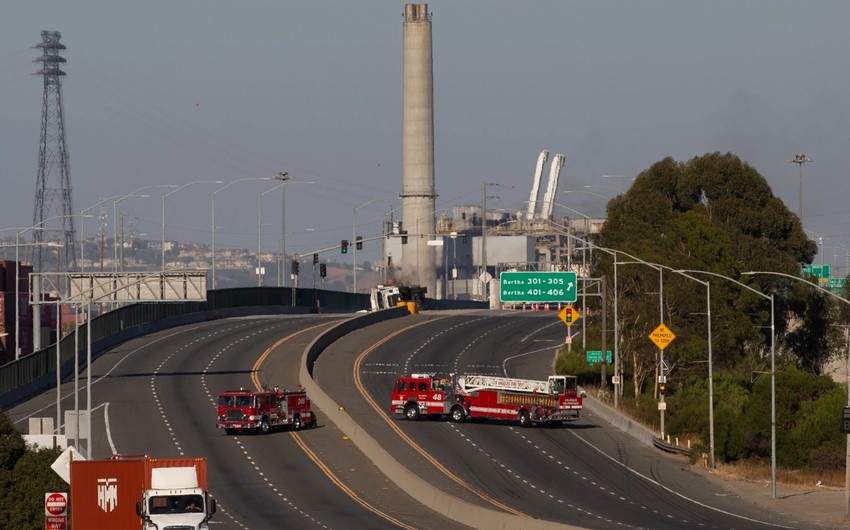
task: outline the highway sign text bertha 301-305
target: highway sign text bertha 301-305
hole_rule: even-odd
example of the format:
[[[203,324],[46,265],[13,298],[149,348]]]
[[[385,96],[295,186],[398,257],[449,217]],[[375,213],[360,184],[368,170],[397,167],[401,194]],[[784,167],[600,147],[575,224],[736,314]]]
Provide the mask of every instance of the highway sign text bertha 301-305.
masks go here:
[[[576,272],[501,272],[500,277],[500,293],[502,302],[561,302],[570,303],[576,301]]]

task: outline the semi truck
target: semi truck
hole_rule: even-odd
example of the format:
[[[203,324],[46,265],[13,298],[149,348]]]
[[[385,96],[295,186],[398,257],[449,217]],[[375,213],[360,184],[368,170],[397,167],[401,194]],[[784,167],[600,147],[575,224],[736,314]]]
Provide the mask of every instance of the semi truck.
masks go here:
[[[74,460],[70,462],[70,497],[71,527],[75,530],[107,530],[118,529],[165,530],[175,528],[186,530],[208,529],[210,519],[216,510],[216,503],[207,492],[207,462],[205,458],[153,458],[147,455],[118,455],[108,460]]]
[[[217,408],[217,427],[223,429],[229,435],[241,432],[268,433],[273,429],[288,425],[293,431],[306,427],[316,426],[316,415],[311,409],[311,402],[304,389],[289,391],[277,388],[258,391],[243,389],[226,391],[218,395]]]
[[[472,419],[517,420],[522,427],[538,424],[556,425],[564,422],[578,420],[583,406],[583,392],[579,390],[576,377],[567,375],[551,375],[544,381],[531,380],[473,374],[454,374],[442,375],[427,373],[416,373],[397,378],[392,393],[391,412],[402,415],[409,420],[415,420],[421,417],[449,416],[454,422],[463,422]]]

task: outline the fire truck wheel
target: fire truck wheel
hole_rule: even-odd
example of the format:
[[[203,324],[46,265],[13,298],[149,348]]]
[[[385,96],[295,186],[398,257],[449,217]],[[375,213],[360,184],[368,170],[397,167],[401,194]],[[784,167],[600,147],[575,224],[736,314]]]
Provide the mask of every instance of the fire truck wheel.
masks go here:
[[[532,424],[530,416],[528,410],[521,410],[518,415],[518,419],[521,427],[530,427]]]
[[[292,430],[299,430],[303,427],[300,415],[296,414],[293,419],[292,428]]]
[[[410,403],[405,407],[404,412],[405,417],[409,420],[417,420],[420,414],[418,406],[414,403]]]
[[[310,414],[310,423],[308,428],[314,428],[318,427],[318,418],[316,413],[311,411],[309,414]]]
[[[264,418],[261,420],[260,429],[261,434],[267,434],[269,433],[271,429],[268,418]]]
[[[456,405],[451,409],[451,417],[453,422],[459,423],[463,423],[466,419],[466,412],[462,406]]]

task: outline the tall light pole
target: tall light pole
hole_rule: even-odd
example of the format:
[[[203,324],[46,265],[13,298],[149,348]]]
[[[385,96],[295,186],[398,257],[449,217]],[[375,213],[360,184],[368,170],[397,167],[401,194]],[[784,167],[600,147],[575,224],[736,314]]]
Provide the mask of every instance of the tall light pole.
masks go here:
[[[216,243],[215,236],[216,232],[215,215],[215,202],[216,194],[238,183],[248,181],[266,181],[274,179],[278,177],[245,177],[233,181],[213,191],[211,195],[211,208],[212,212],[211,221],[211,242],[212,246],[211,250],[212,280],[212,290],[216,289]]]
[[[118,231],[117,204],[122,201],[131,197],[149,198],[151,196],[146,194],[140,195],[134,194],[130,194],[119,198],[113,202],[113,272],[121,272],[123,269],[123,259],[120,267],[118,264],[119,257],[118,250]],[[123,230],[122,233],[122,240],[121,244],[123,247]],[[123,229],[123,213],[122,215],[122,231]]]
[[[265,195],[269,193],[285,186],[286,182],[277,185],[270,189],[258,194],[258,214],[257,237],[257,265],[258,287],[263,287],[263,276],[261,252],[262,215],[262,200]],[[286,175],[287,179],[289,178],[287,173]]]
[[[285,275],[284,271],[285,267],[285,195],[286,187],[283,185],[281,195],[281,221],[279,249],[278,274],[278,286],[282,288],[285,284]],[[288,181],[293,179],[288,172],[279,172],[274,178],[283,182],[284,184]]]
[[[85,272],[85,261],[84,250],[85,246],[84,231],[84,221],[81,221],[80,226],[80,268],[81,272]],[[86,217],[87,212],[109,201],[121,198],[121,195],[111,196],[112,197],[103,198],[95,204],[81,211],[81,217]]]
[[[654,263],[650,263],[625,253],[621,252],[624,255],[637,261],[632,262],[624,261],[617,262],[615,258],[615,264],[644,264],[658,271],[659,273],[659,293],[660,319],[660,324],[664,324],[663,297],[663,266]],[[664,438],[665,428],[665,409],[659,406],[660,420],[660,429],[661,437]],[[661,378],[665,377],[664,368],[664,352],[663,348],[659,348],[660,356],[660,363],[659,370]],[[664,403],[664,396],[660,394],[660,403]],[[659,381],[656,380],[656,388]]]
[[[803,165],[812,160],[804,154],[798,153],[791,159],[787,162],[798,164],[799,168],[798,190],[799,204],[799,210],[798,210],[801,227],[803,224]]]
[[[488,196],[486,190],[488,186],[498,186],[498,183],[493,183],[484,181],[486,182],[482,182],[482,218],[481,222],[482,238],[482,273],[481,277],[483,284],[483,300],[489,300],[489,283],[487,280],[487,265],[486,242],[487,220],[487,198],[499,198],[495,196]]]
[[[192,185],[205,183],[212,184],[221,184],[224,182],[220,180],[199,180],[177,186],[173,191],[163,194],[162,198],[161,219],[161,270],[165,271],[165,230],[166,226],[165,217],[166,208],[165,201],[167,197],[187,187]]]
[[[356,260],[357,248],[356,215],[357,211],[381,199],[382,198],[375,198],[353,209],[352,238],[351,245],[353,245],[352,258],[353,288],[353,293],[356,294],[357,290]]]
[[[117,249],[117,203],[134,196],[146,198],[150,195],[138,195],[143,191],[149,189],[165,187],[170,188],[177,188],[177,185],[169,184],[161,184],[159,185],[150,185],[141,187],[125,195],[119,197],[113,201],[113,271],[116,271],[116,266],[118,258]]]
[[[740,273],[743,275],[770,275],[783,277],[798,281],[803,282],[846,304],[850,305],[850,301],[828,290],[799,277],[779,272],[767,271],[749,271]],[[845,500],[845,518],[850,520],[850,434],[848,434],[847,439],[846,461]],[[773,498],[776,498],[775,485],[775,412],[773,412],[771,425],[772,447]],[[771,395],[772,403],[775,403],[775,382],[772,376],[771,385]],[[773,294],[770,295],[771,305],[771,323],[773,328]],[[771,355],[772,359],[772,366],[771,373],[775,373],[773,345]],[[848,370],[850,370],[850,342],[848,342]],[[850,407],[850,384],[848,384],[848,399],[847,403]],[[848,383],[850,383],[850,375],[848,375]]]
[[[278,286],[282,287],[285,286],[285,280],[286,276],[284,272],[285,270],[285,240],[286,236],[285,225],[285,213],[286,191],[285,184],[282,188],[281,219],[281,233],[279,253]],[[300,181],[289,175],[288,172],[282,172],[272,178],[283,181],[283,184],[293,183],[310,184],[316,184],[312,181]]]
[[[56,216],[44,219],[35,225],[26,228],[16,233],[15,280],[15,354],[16,360],[20,358],[20,303],[19,299],[20,291],[19,287],[20,279],[20,260],[19,255],[20,239],[20,235],[30,230],[43,230],[42,225],[49,221],[70,217],[78,217],[74,214],[72,215],[66,215]],[[80,217],[89,217],[91,216],[80,215]]]

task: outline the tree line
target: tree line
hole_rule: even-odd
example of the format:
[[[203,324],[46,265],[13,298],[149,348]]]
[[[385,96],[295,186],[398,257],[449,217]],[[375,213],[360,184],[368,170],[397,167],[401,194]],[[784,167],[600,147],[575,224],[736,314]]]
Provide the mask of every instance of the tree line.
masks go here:
[[[793,468],[832,469],[844,466],[845,437],[841,425],[842,408],[847,402],[847,388],[825,375],[830,364],[848,357],[848,305],[816,288],[817,278],[801,276],[802,264],[812,264],[818,245],[806,236],[798,216],[789,210],[755,169],[732,154],[714,152],[681,163],[666,157],[637,176],[630,189],[607,203],[607,220],[598,234],[591,235],[589,277],[605,277],[607,310],[613,308],[614,263],[617,259],[618,344],[625,405],[646,422],[658,426],[657,379],[659,372],[659,349],[647,337],[662,320],[677,338],[663,350],[668,365],[665,432],[700,440],[697,450],[706,450],[709,441],[708,408],[708,320],[710,314],[714,401],[716,459],[729,462],[770,456],[770,371],[775,361],[777,463]],[[559,358],[559,371],[578,374],[585,384],[600,384],[601,371],[587,363],[583,352],[568,353],[565,347]],[[587,339],[588,349],[601,349],[600,324],[591,317]],[[608,317],[607,345],[614,345],[612,317]],[[606,250],[593,252],[593,244]],[[607,381],[614,369],[609,365]]]

